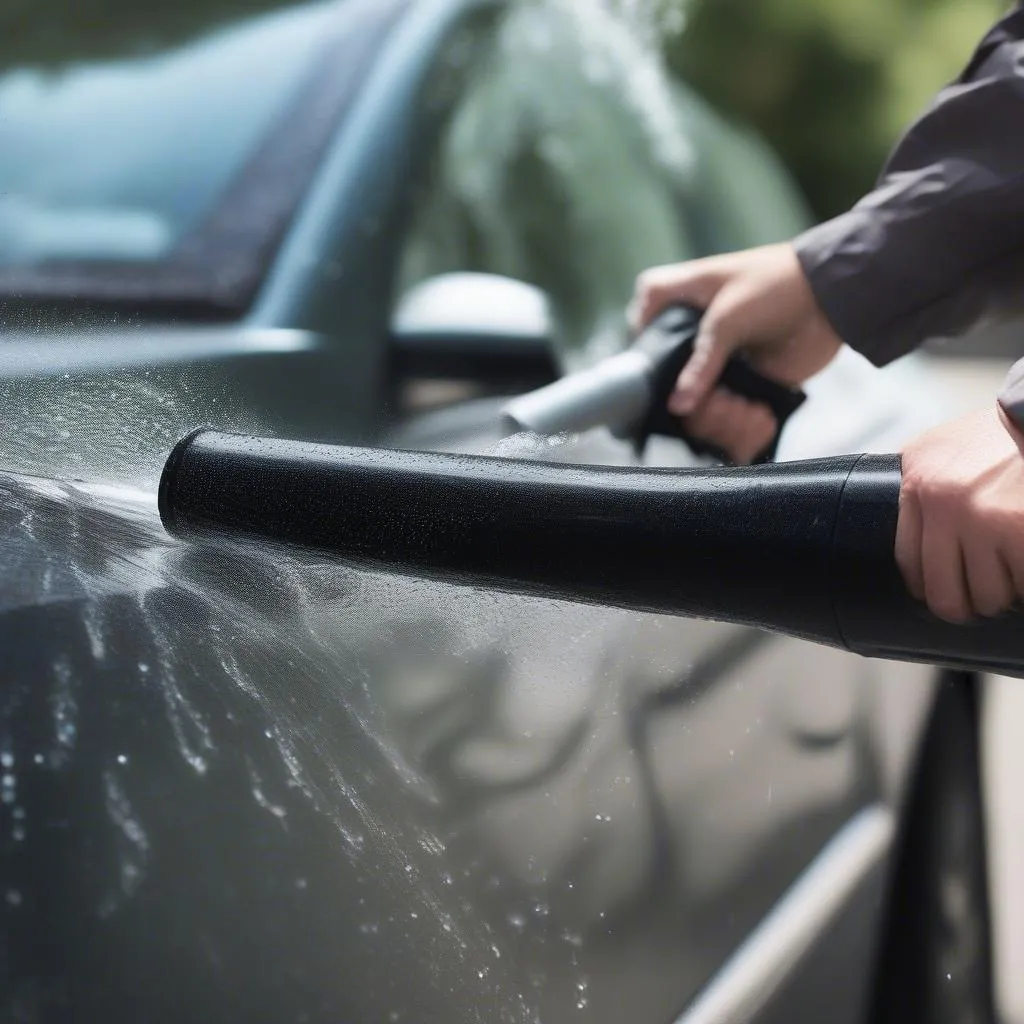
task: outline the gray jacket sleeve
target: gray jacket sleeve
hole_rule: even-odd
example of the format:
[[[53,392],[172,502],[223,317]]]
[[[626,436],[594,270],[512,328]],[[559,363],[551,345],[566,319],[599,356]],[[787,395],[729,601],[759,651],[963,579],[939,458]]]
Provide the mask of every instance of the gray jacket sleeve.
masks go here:
[[[929,337],[958,333],[1000,304],[1024,291],[1024,9],[1017,7],[988,33],[960,78],[946,88],[896,145],[876,188],[850,211],[803,234],[796,242],[797,253],[820,305],[841,338],[880,366],[907,352]]]

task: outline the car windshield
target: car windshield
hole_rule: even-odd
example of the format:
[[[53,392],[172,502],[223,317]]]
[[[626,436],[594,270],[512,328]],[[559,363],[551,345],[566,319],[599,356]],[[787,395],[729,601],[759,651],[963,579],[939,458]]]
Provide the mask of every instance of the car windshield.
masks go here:
[[[202,14],[184,12],[165,19],[164,38],[154,37],[153,17],[146,22],[147,35],[135,35],[123,27],[98,31],[90,20],[55,14],[48,0],[22,9],[15,29],[0,46],[0,269],[40,268],[53,261],[145,263],[165,259],[209,214],[295,96],[329,34],[325,31],[337,17],[338,3],[262,5],[282,8],[239,17],[228,1],[201,6]]]

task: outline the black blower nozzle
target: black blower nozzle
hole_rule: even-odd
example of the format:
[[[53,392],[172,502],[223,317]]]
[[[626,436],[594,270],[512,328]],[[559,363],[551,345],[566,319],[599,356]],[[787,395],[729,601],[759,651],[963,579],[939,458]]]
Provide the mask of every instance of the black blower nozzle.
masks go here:
[[[160,485],[160,513],[167,530],[182,539],[218,535],[264,539],[316,549],[358,564],[528,594],[747,624],[878,657],[981,668],[1009,674],[1024,674],[1024,623],[1018,614],[958,627],[939,621],[905,591],[893,555],[901,476],[898,456],[852,456],[798,463],[675,471],[566,466],[490,458],[318,445],[199,431],[183,439],[170,455]]]

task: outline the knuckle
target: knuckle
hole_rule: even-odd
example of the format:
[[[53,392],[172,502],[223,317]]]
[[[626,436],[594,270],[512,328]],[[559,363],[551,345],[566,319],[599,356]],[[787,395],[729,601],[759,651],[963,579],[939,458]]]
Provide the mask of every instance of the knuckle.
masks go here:
[[[961,625],[970,621],[972,617],[971,607],[965,597],[953,594],[941,594],[928,597],[928,605],[932,612],[939,618],[952,624]]]
[[[974,491],[963,496],[963,509],[974,524],[1000,525],[1005,517],[1005,510],[1001,503],[992,496],[984,492]]]
[[[911,489],[911,493],[916,496],[925,512],[930,515],[941,518],[946,521],[955,521],[971,516],[971,504],[973,497],[968,490],[955,481],[936,479],[919,478]]]
[[[717,351],[723,344],[728,332],[729,318],[726,313],[712,309],[705,316],[702,322],[700,331],[695,343],[695,350],[701,352]]]
[[[986,592],[976,596],[973,600],[975,611],[982,617],[991,618],[998,615],[1007,608],[1010,602],[1002,593]]]
[[[709,423],[705,413],[703,410],[686,417],[683,421],[684,428],[690,433],[699,437],[705,437],[709,428]]]
[[[894,552],[895,562],[906,580],[916,567],[916,561],[914,556],[910,550],[904,545],[897,545]]]
[[[656,271],[652,270],[647,270],[638,275],[635,284],[635,291],[638,296],[643,296],[648,294],[659,286],[661,278],[660,274]]]

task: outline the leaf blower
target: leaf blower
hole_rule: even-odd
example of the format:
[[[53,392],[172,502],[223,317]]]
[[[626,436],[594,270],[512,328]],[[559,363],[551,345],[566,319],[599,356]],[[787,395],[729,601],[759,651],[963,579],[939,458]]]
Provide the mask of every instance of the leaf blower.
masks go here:
[[[486,457],[336,446],[247,437],[200,429],[179,442],[166,462],[159,489],[160,517],[171,535],[186,539],[221,535],[261,539],[312,548],[360,565],[496,589],[645,611],[729,621],[775,631],[871,656],[1024,675],[1024,616],[1015,613],[956,627],[937,618],[907,593],[893,556],[901,478],[899,455],[858,455],[780,464],[770,462],[778,436],[757,465],[678,470],[588,467]],[[673,309],[653,324],[626,353],[508,403],[507,425],[551,434],[603,425],[641,446],[652,433],[683,434],[677,421],[662,411],[677,374],[691,352],[699,317],[691,310]],[[804,395],[761,377],[738,355],[724,372],[721,384],[772,406],[780,431]]]

